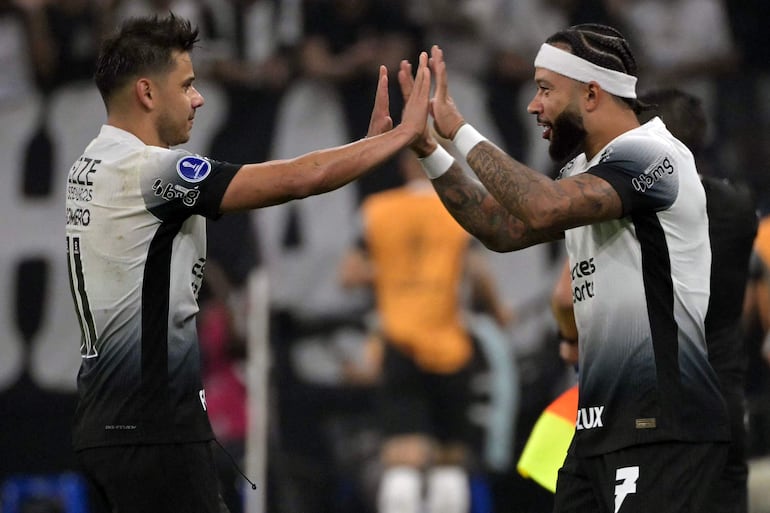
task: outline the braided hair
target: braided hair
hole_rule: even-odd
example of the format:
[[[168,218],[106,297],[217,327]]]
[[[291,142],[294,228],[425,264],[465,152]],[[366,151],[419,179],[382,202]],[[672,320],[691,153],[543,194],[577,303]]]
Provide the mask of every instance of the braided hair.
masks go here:
[[[574,55],[601,67],[634,76],[638,73],[636,60],[625,37],[617,30],[609,26],[593,23],[586,23],[573,26],[569,28],[558,32],[549,37],[545,42],[550,44],[561,43],[568,45]],[[650,107],[644,103],[632,98],[620,98],[638,113]]]

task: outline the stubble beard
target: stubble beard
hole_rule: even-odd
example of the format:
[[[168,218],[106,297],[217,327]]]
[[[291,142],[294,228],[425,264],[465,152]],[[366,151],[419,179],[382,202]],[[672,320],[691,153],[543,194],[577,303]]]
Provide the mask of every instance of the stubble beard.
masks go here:
[[[186,122],[183,128],[169,116],[164,115],[159,118],[157,124],[157,128],[160,139],[166,143],[169,148],[181,144],[186,143],[190,138],[190,132],[187,128]]]

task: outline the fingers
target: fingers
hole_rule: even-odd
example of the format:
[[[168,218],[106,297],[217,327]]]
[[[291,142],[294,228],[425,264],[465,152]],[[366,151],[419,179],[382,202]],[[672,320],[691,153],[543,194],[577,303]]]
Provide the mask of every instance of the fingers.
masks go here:
[[[416,95],[420,98],[428,99],[430,87],[430,71],[428,67],[428,58],[426,52],[421,52],[419,58],[419,62],[417,71],[414,80],[413,88],[411,94]]]
[[[414,82],[412,74],[412,66],[410,62],[406,60],[401,60],[400,67],[398,74],[398,78],[404,102],[407,103],[412,93]]]
[[[367,137],[377,135],[389,131],[393,126],[393,122],[389,110],[389,98],[387,68],[383,64],[379,69],[379,76],[375,99],[370,121]]]
[[[430,68],[435,78],[436,86],[435,97],[441,101],[445,101],[448,96],[448,91],[446,69],[446,65],[443,58],[443,51],[435,44],[431,49]]]
[[[388,76],[387,67],[382,64],[379,68],[379,75],[373,112],[380,113],[385,113],[386,116],[389,112]]]
[[[398,76],[400,86],[405,103],[407,103],[413,94],[424,95],[428,93],[430,89],[430,71],[428,65],[428,56],[426,52],[421,52],[418,59],[418,68],[415,76],[412,75],[412,66],[410,62],[406,60],[401,60]]]

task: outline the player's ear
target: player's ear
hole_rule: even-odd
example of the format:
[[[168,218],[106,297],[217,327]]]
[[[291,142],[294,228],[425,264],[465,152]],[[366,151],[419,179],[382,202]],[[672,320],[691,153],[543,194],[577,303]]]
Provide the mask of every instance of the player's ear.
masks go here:
[[[598,84],[598,83],[592,81],[585,84],[584,96],[585,106],[586,110],[590,112],[595,109],[598,103],[598,98],[603,92]]]
[[[140,78],[135,83],[135,93],[138,100],[145,108],[149,110],[153,108],[153,84],[148,78]]]

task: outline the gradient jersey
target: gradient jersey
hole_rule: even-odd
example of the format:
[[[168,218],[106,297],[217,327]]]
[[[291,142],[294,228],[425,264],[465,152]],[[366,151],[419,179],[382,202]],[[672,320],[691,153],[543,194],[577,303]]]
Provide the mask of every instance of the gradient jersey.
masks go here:
[[[662,121],[657,118],[614,139],[589,162],[583,153],[564,166],[563,177],[588,172],[607,180],[622,198],[623,214],[619,219],[571,229],[564,233],[571,266],[573,297],[580,347],[579,405],[575,439],[578,456],[601,454],[634,445],[666,440],[709,441],[729,439],[726,410],[713,369],[709,365],[704,335],[704,320],[709,299],[710,251],[705,195],[690,151],[669,133]]]
[[[82,334],[80,350],[82,361],[78,376],[79,401],[74,428],[75,449],[109,445],[198,441],[212,438],[200,373],[200,359],[196,329],[197,295],[205,262],[206,245],[204,217],[217,217],[223,194],[238,167],[212,161],[185,152],[146,145],[129,133],[106,124],[69,171],[66,204],[67,255],[73,296]]]
[[[460,303],[460,288],[470,237],[447,212],[434,190],[428,184],[425,189],[407,186],[371,195],[362,204],[366,248],[376,270],[374,289],[383,332],[390,341],[404,353],[410,355],[419,367],[429,372],[448,373],[457,371],[468,363],[473,353],[471,340],[462,323]]]

